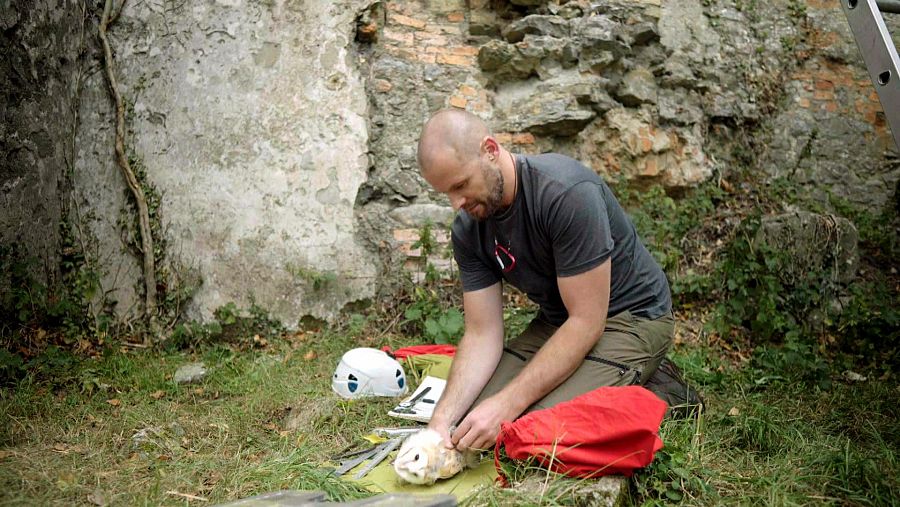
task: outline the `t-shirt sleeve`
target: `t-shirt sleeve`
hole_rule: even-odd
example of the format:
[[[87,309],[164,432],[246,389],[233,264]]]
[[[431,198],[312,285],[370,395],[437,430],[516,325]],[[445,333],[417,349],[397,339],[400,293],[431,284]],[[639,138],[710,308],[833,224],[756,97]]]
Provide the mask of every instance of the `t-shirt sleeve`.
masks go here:
[[[451,230],[451,236],[454,258],[459,267],[461,281],[465,292],[479,290],[491,286],[500,281],[500,277],[484,262],[483,258],[479,256],[477,239],[471,233],[467,235],[457,220]]]
[[[563,277],[577,275],[598,266],[611,256],[614,244],[611,234],[605,201],[597,185],[592,182],[582,182],[575,185],[557,198],[550,210],[548,227],[551,235],[557,275]]]

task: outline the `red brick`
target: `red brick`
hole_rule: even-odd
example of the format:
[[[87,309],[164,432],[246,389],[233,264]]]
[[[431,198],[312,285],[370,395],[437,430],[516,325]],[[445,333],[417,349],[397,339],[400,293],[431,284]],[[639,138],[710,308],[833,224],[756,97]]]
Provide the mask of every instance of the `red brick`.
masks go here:
[[[477,56],[479,52],[479,48],[472,46],[456,46],[448,48],[448,50],[451,54],[458,55],[473,56]]]
[[[659,169],[657,157],[653,156],[649,157],[646,157],[643,169],[641,172],[641,175],[646,176],[655,176],[659,175]]]
[[[383,32],[383,37],[387,40],[393,41],[405,46],[414,46],[415,42],[413,33],[407,33],[385,28]]]
[[[457,55],[449,54],[451,55],[442,54],[438,54],[436,59],[437,63],[460,66],[474,67],[476,62],[474,58],[469,56]]]
[[[494,133],[493,137],[497,140],[498,143],[503,144],[512,144],[512,133],[497,132],[499,133]]]
[[[802,97],[797,100],[799,106],[803,108],[809,108],[811,104],[810,100],[808,98]]]
[[[470,98],[475,98],[478,94],[477,90],[474,87],[464,84],[459,87],[459,92],[465,97]]]
[[[380,79],[376,79],[373,84],[376,91],[381,93],[385,93],[391,91],[393,84],[388,81]]]
[[[534,144],[535,140],[533,134],[529,133],[517,133],[512,136],[512,140],[513,144],[523,145],[526,144]]]
[[[430,32],[437,33],[442,33],[454,35],[462,35],[462,31],[459,24],[428,24],[426,30]]]
[[[447,14],[447,17],[448,21],[455,23],[461,22],[465,20],[465,14],[462,12],[452,12]]]
[[[391,22],[410,27],[418,29],[422,29],[426,27],[426,22],[412,17],[399,14],[391,12],[388,16],[389,23]]]
[[[446,47],[450,42],[446,36],[423,31],[415,32],[415,38],[419,45],[423,45],[434,46],[435,48]],[[431,46],[426,49],[431,50]]]
[[[450,97],[449,102],[450,106],[462,109],[465,109],[468,102],[465,98],[455,95]]]
[[[424,63],[428,63],[432,64],[437,62],[434,54],[428,54],[418,53],[414,55],[414,60]]]
[[[834,85],[831,81],[825,80],[817,80],[815,84],[815,88],[818,90],[832,90],[834,89]]]
[[[395,229],[393,232],[393,236],[395,240],[402,242],[416,242],[419,238],[419,231],[416,229]]]

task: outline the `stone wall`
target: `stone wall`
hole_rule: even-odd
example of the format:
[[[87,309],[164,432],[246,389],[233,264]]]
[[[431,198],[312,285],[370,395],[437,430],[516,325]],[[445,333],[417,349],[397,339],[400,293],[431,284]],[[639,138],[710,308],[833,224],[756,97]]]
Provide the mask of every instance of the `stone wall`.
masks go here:
[[[418,173],[414,154],[419,128],[432,112],[445,107],[464,108],[485,118],[505,146],[520,153],[561,152],[585,161],[614,184],[662,184],[675,193],[738,167],[795,180],[823,199],[833,193],[877,211],[889,203],[900,179],[900,165],[877,100],[837,0],[794,0],[764,4],[739,0],[626,0],[604,1],[474,0],[308,1],[206,0],[195,2],[129,2],[110,32],[123,94],[128,104],[130,156],[160,197],[158,209],[166,251],[161,287],[165,290],[194,289],[186,316],[208,320],[217,307],[233,301],[242,309],[256,303],[290,326],[306,315],[332,320],[348,302],[369,298],[398,278],[398,266],[420,271],[425,260],[414,246],[425,223],[437,224],[435,240],[446,246],[445,224],[454,216],[444,196],[433,193]],[[75,222],[91,255],[103,269],[103,289],[123,318],[140,313],[141,288],[132,206],[112,153],[113,116],[97,53],[78,67],[82,13],[97,6],[58,0],[0,9],[4,41],[12,50],[3,72],[2,205],[0,232],[4,244],[19,242],[46,254],[49,267],[59,249],[58,222],[68,213],[57,183],[67,166],[73,168]],[[74,111],[77,69],[85,72],[76,130]],[[444,252],[437,252],[430,261],[449,268]],[[900,20],[887,17],[892,34],[900,35]],[[67,142],[74,139],[75,155],[65,158]]]
[[[444,107],[464,108],[484,118],[508,147],[522,153],[557,151],[582,159],[611,182],[660,183],[675,193],[740,166],[776,177],[791,177],[826,202],[829,192],[880,212],[896,192],[900,168],[879,104],[838,1],[816,0],[767,3],[722,0],[669,2],[649,0],[543,2],[433,1],[385,1],[379,21],[366,24],[368,89],[372,110],[372,153],[375,160],[359,200],[364,213],[383,215],[368,232],[382,238],[392,237],[401,252],[408,252],[417,228],[436,217],[435,208],[448,205],[442,196],[434,195],[416,172],[414,148],[418,129],[429,113]],[[900,35],[900,20],[886,17],[893,34]]]
[[[71,168],[76,116],[76,102],[83,38],[88,36],[81,3],[74,0],[0,2],[0,46],[3,50],[0,60],[0,199],[0,262],[28,262],[33,268],[31,275],[36,281],[54,287],[59,281],[59,264],[61,244],[60,227],[64,217],[67,200],[67,168]],[[0,271],[0,297],[8,290],[8,265]]]

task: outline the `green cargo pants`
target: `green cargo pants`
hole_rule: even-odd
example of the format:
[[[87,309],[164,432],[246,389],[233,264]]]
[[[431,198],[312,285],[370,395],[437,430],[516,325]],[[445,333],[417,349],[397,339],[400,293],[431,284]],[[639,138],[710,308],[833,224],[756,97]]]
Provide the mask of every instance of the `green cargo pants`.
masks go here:
[[[645,319],[624,311],[607,319],[605,330],[598,342],[579,367],[570,377],[552,391],[529,407],[526,412],[547,408],[603,386],[643,385],[651,376],[667,353],[674,339],[674,316],[670,313],[656,319]],[[473,405],[497,393],[518,374],[546,341],[552,336],[557,327],[535,318],[521,335],[507,343],[500,361],[493,375]]]

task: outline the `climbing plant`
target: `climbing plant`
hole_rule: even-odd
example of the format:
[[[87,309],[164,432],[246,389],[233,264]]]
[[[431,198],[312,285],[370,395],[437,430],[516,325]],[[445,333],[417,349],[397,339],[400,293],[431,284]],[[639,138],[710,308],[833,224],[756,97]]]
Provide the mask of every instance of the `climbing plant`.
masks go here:
[[[150,219],[150,214],[146,194],[134,171],[127,155],[125,141],[125,103],[119,90],[114,70],[115,64],[112,50],[107,34],[108,27],[117,19],[124,5],[125,0],[120,3],[117,9],[113,12],[113,0],[105,0],[98,31],[104,54],[103,62],[107,83],[114,103],[116,116],[115,139],[116,160],[134,199],[138,216],[143,263],[145,315],[150,322],[156,314],[157,299],[156,278],[156,265]]]

